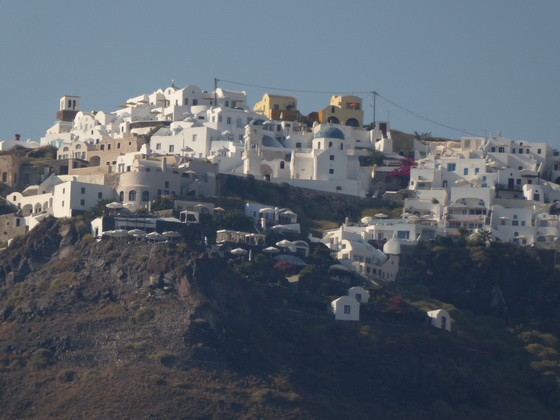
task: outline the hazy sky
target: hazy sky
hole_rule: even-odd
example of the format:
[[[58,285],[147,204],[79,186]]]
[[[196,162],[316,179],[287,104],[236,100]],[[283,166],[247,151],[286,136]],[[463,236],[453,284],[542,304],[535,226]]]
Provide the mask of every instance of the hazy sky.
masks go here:
[[[0,139],[11,139],[15,133],[37,141],[55,121],[59,98],[67,93],[81,96],[81,110],[114,111],[125,99],[170,86],[172,78],[178,88],[192,83],[209,92],[214,86],[213,78],[278,88],[320,91],[377,92],[394,103],[441,124],[479,135],[501,132],[504,137],[546,142],[560,148],[560,24],[560,0],[422,0],[286,0],[280,1],[232,0],[198,1],[132,0],[88,1],[0,0]],[[466,135],[418,117],[378,97],[377,120],[389,120],[392,128],[455,138]],[[318,110],[329,104],[330,93],[301,93],[249,87],[222,82],[219,87],[246,91],[251,107],[266,92],[296,95],[303,114]],[[372,120],[372,95],[363,94],[366,123]]]

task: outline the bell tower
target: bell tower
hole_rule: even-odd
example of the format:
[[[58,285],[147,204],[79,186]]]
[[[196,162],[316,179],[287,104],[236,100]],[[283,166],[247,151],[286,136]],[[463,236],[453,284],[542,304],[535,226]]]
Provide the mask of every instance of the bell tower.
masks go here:
[[[59,110],[57,114],[57,120],[59,121],[72,122],[77,114],[80,110],[80,97],[76,96],[64,96],[60,98],[60,105]]]

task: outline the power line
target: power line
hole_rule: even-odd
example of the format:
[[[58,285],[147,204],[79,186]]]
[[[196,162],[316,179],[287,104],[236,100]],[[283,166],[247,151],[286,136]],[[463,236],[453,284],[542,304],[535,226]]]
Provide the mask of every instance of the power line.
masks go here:
[[[306,93],[329,94],[340,94],[344,93],[351,94],[372,94],[372,91],[322,91],[314,90],[292,89],[282,88],[267,86],[244,83],[231,81],[220,79],[215,79],[218,81],[236,85],[252,87],[258,88],[275,90],[280,91],[297,92]]]
[[[467,131],[464,129],[456,128],[433,120],[408,109],[392,101],[376,92],[374,92],[375,95],[381,98],[387,102],[400,109],[413,115],[417,117],[425,120],[429,122],[442,127],[473,136],[478,136],[478,135]]]
[[[408,109],[392,101],[375,91],[327,91],[311,90],[297,89],[283,88],[245,83],[220,79],[215,79],[215,82],[222,82],[237,85],[279,91],[320,94],[352,94],[373,95],[375,104],[375,97],[377,96],[394,106],[419,118],[427,121],[433,124],[455,131],[477,137],[478,135],[470,132],[465,129],[457,128],[438,122]],[[481,131],[484,129],[471,129],[470,130]]]

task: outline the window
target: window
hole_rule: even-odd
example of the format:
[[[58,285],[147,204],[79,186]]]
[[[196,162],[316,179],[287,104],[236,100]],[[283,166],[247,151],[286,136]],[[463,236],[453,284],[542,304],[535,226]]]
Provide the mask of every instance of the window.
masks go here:
[[[475,168],[475,175],[478,175],[480,172],[480,168]]]
[[[117,143],[117,149],[120,149],[121,147],[121,143]]]
[[[103,193],[102,192],[98,192],[98,199],[102,199],[103,197]]]
[[[129,193],[129,201],[135,201],[136,199],[136,192],[135,190],[131,190]]]
[[[242,122],[242,118],[237,118],[236,121],[236,126],[237,128],[241,128],[243,127]]]
[[[174,145],[170,145],[169,148],[169,153],[173,153],[174,151]]]
[[[450,171],[455,171],[456,169],[456,164],[454,163],[448,163],[447,166],[447,170]]]
[[[464,175],[468,175],[469,174],[469,170],[468,168],[464,168],[463,173]]]
[[[362,299],[362,295],[358,293],[356,293],[356,299],[360,302]]]
[[[331,161],[334,161],[334,155],[330,155],[329,158]]]
[[[399,239],[408,240],[409,238],[409,231],[397,231],[397,238]]]
[[[104,145],[101,145],[100,148],[101,151],[104,151]]]
[[[193,134],[192,137],[192,142],[196,142],[197,138],[197,134]]]
[[[147,191],[143,191],[142,194],[142,201],[144,202],[148,202],[149,200],[149,192]]]
[[[111,145],[109,143],[107,146],[107,150],[110,150],[111,149]]]
[[[332,147],[333,143],[331,142],[329,142],[329,146],[327,147]]]
[[[169,181],[165,181],[165,185],[164,186],[165,188],[169,188]]]
[[[274,110],[279,110],[279,105],[278,104],[274,104],[273,107]]]
[[[334,174],[334,169],[330,168],[332,169],[329,169],[329,174]]]
[[[498,153],[504,153],[505,151],[505,147],[500,147],[502,146],[498,147]]]
[[[351,306],[349,305],[344,305],[344,314],[350,314],[351,312]]]
[[[231,117],[227,117],[226,122],[227,124],[231,124],[232,120]]]
[[[80,204],[82,205],[80,206],[85,206],[85,199],[81,199]]]
[[[65,205],[65,203],[63,200],[62,202],[62,207],[66,206]]]
[[[188,105],[188,98],[184,98],[184,105]]]
[[[285,163],[286,162],[282,161],[280,163],[280,169],[284,169],[285,167]]]
[[[156,146],[156,150],[161,150],[161,143],[157,143]]]
[[[193,99],[193,106],[196,106],[198,104],[198,100],[197,99]]]
[[[298,142],[297,144],[296,142],[296,148],[300,148],[302,147],[302,143]],[[558,165],[555,165],[555,169],[557,169]]]

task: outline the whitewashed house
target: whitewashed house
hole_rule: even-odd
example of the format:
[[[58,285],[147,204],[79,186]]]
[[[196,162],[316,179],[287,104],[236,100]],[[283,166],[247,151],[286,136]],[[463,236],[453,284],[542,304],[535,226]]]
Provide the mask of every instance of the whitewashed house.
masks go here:
[[[428,311],[427,314],[431,319],[431,324],[433,327],[443,329],[450,332],[451,330],[451,319],[448,312],[444,309],[437,309],[439,310]]]
[[[359,286],[351,287],[348,291],[348,296],[355,298],[359,303],[367,303],[369,299],[369,292],[365,289]]]
[[[343,296],[331,302],[331,309],[335,316],[335,320],[350,321],[360,321],[360,304],[354,297],[350,296]]]

